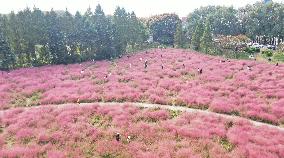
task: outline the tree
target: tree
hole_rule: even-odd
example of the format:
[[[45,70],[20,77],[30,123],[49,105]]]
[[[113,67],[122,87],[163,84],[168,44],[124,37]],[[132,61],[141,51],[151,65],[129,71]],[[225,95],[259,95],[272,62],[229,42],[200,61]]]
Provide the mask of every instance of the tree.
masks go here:
[[[201,51],[205,53],[209,53],[210,51],[211,46],[212,48],[212,33],[210,25],[210,21],[208,20],[207,20],[203,34],[201,38],[201,42],[200,45]]]
[[[109,58],[116,56],[114,55],[113,40],[113,30],[112,26],[111,19],[106,17],[100,5],[98,4],[96,7],[94,15],[94,23],[95,39],[96,57],[96,59],[111,59]]]
[[[185,40],[183,29],[181,23],[179,23],[176,30],[174,38],[174,43],[176,48],[184,48]]]
[[[48,40],[47,33],[45,16],[43,12],[37,8],[34,7],[32,12],[31,15],[31,32],[29,33],[31,42],[30,42],[33,46],[35,50],[33,50],[35,54],[32,61],[32,65],[34,66],[38,66],[51,63],[50,62],[50,55],[47,48],[46,47],[46,43],[48,43]]]
[[[128,14],[125,10],[124,8],[117,7],[114,13],[113,19],[114,31],[114,41],[116,53],[115,56],[117,56],[125,52],[128,41],[129,43],[131,33],[129,33],[130,29],[130,22],[128,18]]]
[[[67,62],[65,59],[67,55],[66,45],[64,41],[64,34],[62,30],[61,29],[59,20],[56,13],[52,10],[49,12],[48,12],[46,16],[47,20],[47,25],[48,47],[51,54],[52,63],[57,64],[67,64]]]
[[[211,28],[214,35],[236,35],[240,34],[241,30],[241,23],[237,15],[238,11],[231,7],[212,6],[208,6],[206,7],[202,7],[189,14],[187,18],[187,35],[190,39],[191,38],[195,31],[197,25],[198,25],[199,21],[201,21],[205,24],[206,23],[206,19],[211,19],[210,24],[211,22]]]
[[[15,57],[10,48],[3,33],[0,27],[0,70],[8,70],[14,67]],[[1,25],[1,21],[0,24],[1,28],[2,27]]]
[[[204,30],[203,32],[204,28],[203,27],[203,22],[201,21],[199,21],[197,26],[195,26],[195,30],[192,36],[191,43],[191,48],[195,50],[200,50],[200,46],[201,38],[203,34]]]
[[[137,18],[134,12],[132,12],[129,16],[129,28],[128,32],[129,36],[128,46],[129,44],[132,48],[133,51],[134,49],[135,46],[140,46],[144,43],[143,42],[147,40],[146,29],[146,28],[142,22]]]
[[[76,52],[76,39],[75,39],[72,37],[74,34],[76,28],[75,27],[75,21],[73,17],[69,12],[66,8],[66,10],[62,16],[60,18],[59,16],[60,22],[60,24],[62,32],[64,36],[63,40],[66,45],[66,50],[67,52],[65,60],[66,60],[66,63],[73,63],[77,61],[79,61],[78,55]],[[80,27],[79,25],[78,27]]]
[[[279,45],[281,38],[283,41],[284,19],[284,5],[281,3],[276,3],[271,1],[267,2],[262,1],[264,2],[258,2],[252,5],[248,5],[244,8],[239,9],[240,15],[240,20],[243,25],[242,26],[243,31],[247,36],[251,38],[255,41],[261,43],[267,44],[267,43],[271,44],[275,44],[278,43]],[[278,39],[278,41],[276,41],[276,36]]]
[[[154,42],[158,42],[161,44],[174,46],[174,35],[176,31],[178,23],[180,23],[181,20],[179,18],[176,14],[164,14],[156,16],[150,18],[149,22],[148,20],[148,25],[152,33]]]

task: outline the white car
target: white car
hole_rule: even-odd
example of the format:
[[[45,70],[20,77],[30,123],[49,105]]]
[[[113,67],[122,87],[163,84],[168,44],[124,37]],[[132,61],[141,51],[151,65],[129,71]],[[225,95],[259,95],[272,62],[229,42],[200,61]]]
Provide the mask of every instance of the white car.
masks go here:
[[[250,42],[246,44],[248,47],[252,46],[252,44],[254,43]]]
[[[263,48],[265,46],[258,43],[253,43],[251,47],[256,48]]]

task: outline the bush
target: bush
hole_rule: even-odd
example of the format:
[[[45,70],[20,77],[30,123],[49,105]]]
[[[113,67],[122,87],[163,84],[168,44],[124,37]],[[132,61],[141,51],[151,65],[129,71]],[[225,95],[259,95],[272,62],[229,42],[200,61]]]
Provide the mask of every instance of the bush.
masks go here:
[[[259,53],[260,51],[260,49],[259,48],[247,47],[245,50],[245,52],[250,53],[248,54]]]
[[[270,50],[265,50],[261,52],[262,54],[263,55],[265,56],[263,57],[272,57],[273,56],[273,52]]]
[[[274,61],[284,62],[284,52],[276,52],[278,53],[274,53],[273,57],[272,57]]]

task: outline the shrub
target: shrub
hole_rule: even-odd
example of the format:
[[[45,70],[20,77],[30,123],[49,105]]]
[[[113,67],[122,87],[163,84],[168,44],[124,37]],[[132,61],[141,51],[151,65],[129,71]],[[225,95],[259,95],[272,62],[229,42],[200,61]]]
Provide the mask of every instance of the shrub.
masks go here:
[[[273,56],[273,52],[270,50],[264,50],[260,53],[265,57],[272,57]]]
[[[246,52],[250,54],[259,53],[260,51],[260,49],[258,48],[248,47],[245,49],[245,53]]]
[[[278,53],[274,53],[273,57],[272,57],[274,61],[284,62],[284,52],[276,52]]]

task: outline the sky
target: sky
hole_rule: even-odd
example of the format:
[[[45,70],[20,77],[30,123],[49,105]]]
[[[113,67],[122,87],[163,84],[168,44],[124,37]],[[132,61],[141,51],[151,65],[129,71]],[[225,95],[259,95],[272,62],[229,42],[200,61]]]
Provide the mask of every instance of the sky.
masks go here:
[[[73,14],[77,11],[84,13],[89,6],[94,10],[95,6],[99,3],[103,9],[106,14],[113,14],[114,10],[118,6],[124,7],[127,11],[134,11],[138,17],[150,17],[148,16],[164,13],[175,13],[182,17],[186,16],[195,9],[203,6],[212,5],[233,6],[236,8],[244,6],[247,4],[253,4],[258,0],[0,0],[0,13],[5,14],[9,13],[12,11],[19,12],[17,11],[22,10],[27,7],[32,8],[35,6],[40,9],[44,11],[48,11],[52,8],[55,10],[64,10],[67,8]],[[273,0],[275,1],[284,3],[284,0]]]

